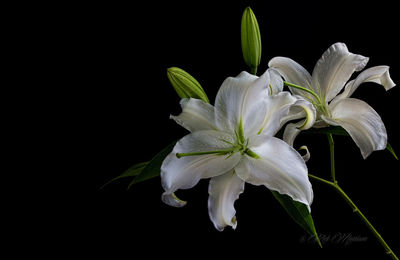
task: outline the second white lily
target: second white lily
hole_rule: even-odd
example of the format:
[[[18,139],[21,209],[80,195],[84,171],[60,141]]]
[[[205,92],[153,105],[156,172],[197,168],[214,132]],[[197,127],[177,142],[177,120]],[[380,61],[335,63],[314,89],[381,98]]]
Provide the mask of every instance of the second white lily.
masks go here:
[[[162,198],[165,203],[174,206],[182,206],[186,203],[178,199],[173,193],[179,189],[188,189],[197,184],[200,179],[211,178],[209,185],[209,196],[208,205],[210,218],[217,229],[222,230],[227,226],[237,227],[234,205],[235,201],[243,191],[245,182],[255,185],[264,185],[270,189],[289,196],[294,200],[306,204],[309,209],[313,198],[313,192],[308,177],[307,167],[299,153],[283,141],[273,136],[281,126],[290,109],[298,100],[288,92],[282,92],[271,96],[267,94],[279,89],[279,81],[270,80],[270,70],[259,78],[243,71],[238,77],[226,79],[219,90],[216,98],[215,107],[200,100],[194,99],[182,99],[183,112],[178,116],[171,116],[177,123],[188,129],[191,133],[179,140],[171,153],[167,156],[162,165],[161,172],[162,185],[165,190]]]
[[[360,73],[357,78],[346,83],[354,72],[362,70],[366,65],[368,61],[366,57],[349,52],[344,43],[336,43],[331,46],[322,56],[315,66],[312,76],[298,63],[289,58],[281,57],[276,57],[269,61],[269,67],[279,72],[286,81],[295,85],[289,87],[292,93],[303,97],[312,103],[315,107],[317,111],[317,116],[314,127],[324,127],[329,125],[340,126],[344,128],[350,135],[360,149],[363,157],[366,158],[372,151],[385,149],[387,144],[387,135],[385,127],[380,117],[375,110],[363,101],[350,97],[357,88],[364,82],[373,82],[383,85],[386,90],[388,90],[395,86],[389,75],[389,66],[378,66],[370,68]],[[292,145],[295,138],[300,131],[297,124],[289,124],[285,130],[284,138],[288,143]],[[303,89],[296,88],[296,85],[305,88]],[[339,94],[343,88],[345,88],[343,92]]]

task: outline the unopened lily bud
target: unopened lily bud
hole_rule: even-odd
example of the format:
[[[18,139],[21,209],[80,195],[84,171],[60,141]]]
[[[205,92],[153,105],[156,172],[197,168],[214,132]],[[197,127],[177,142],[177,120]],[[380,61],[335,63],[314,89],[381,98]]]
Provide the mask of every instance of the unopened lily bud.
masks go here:
[[[241,41],[242,51],[245,62],[250,68],[252,74],[256,74],[258,65],[260,64],[261,56],[261,39],[258,22],[253,12],[250,7],[247,7],[244,12],[242,17],[241,26]]]
[[[188,73],[181,69],[176,67],[172,67],[167,70],[167,74],[168,78],[178,95],[182,98],[194,98],[203,100],[205,102],[210,103],[208,98],[206,94],[198,81],[194,78]]]

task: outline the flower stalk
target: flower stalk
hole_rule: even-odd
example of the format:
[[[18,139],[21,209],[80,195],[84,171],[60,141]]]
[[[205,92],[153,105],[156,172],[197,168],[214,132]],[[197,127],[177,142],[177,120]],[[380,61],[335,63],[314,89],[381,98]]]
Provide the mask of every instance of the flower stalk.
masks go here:
[[[330,148],[331,175],[332,181],[329,181],[319,177],[309,174],[308,173],[309,178],[328,185],[334,188],[338,193],[346,202],[352,209],[360,218],[376,238],[385,250],[386,252],[392,259],[399,260],[399,259],[392,250],[379,233],[365,216],[356,205],[338,184],[335,175],[335,171],[334,148],[334,144],[332,135],[333,134],[329,133],[327,134]]]

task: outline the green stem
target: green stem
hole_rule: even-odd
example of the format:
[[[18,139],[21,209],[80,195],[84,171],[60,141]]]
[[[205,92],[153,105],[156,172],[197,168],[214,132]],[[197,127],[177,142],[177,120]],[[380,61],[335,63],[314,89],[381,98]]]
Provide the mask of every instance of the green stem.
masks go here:
[[[333,183],[337,183],[335,175],[335,163],[334,148],[334,144],[333,137],[331,133],[327,133],[328,141],[329,141],[330,153],[330,160],[331,172],[331,176]]]
[[[324,183],[331,186],[335,187],[335,184],[332,182],[316,176],[311,174],[308,174],[309,178],[313,179],[320,182]]]
[[[392,257],[392,259],[394,259],[398,260],[398,258],[391,249],[379,233],[369,221],[365,216],[354,203],[342,189],[336,184],[336,189],[339,193],[345,200],[350,206],[353,210],[362,220],[374,235],[386,251],[386,253]]]
[[[365,216],[359,209],[346,193],[340,187],[337,182],[335,183],[316,176],[309,174],[310,179],[312,179],[328,185],[334,188],[345,201],[349,204],[353,211],[354,212],[359,216],[364,223],[374,235],[380,243],[384,248],[386,252],[386,254],[390,255],[392,259],[399,260],[398,258],[385,241],[379,233],[373,226]]]
[[[361,219],[368,228],[373,234],[383,247],[388,255],[393,259],[399,260],[398,258],[391,249],[379,233],[373,226],[365,216],[350,198],[341,188],[336,181],[335,172],[334,146],[333,138],[331,133],[327,133],[330,148],[330,152],[331,174],[332,182],[313,175],[309,175],[310,178],[329,185],[335,189],[339,194],[348,204],[352,209]]]

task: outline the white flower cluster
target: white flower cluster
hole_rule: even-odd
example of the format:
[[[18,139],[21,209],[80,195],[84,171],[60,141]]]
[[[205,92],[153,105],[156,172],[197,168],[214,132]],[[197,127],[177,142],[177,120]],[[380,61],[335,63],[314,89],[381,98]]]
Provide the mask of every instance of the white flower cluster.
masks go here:
[[[187,98],[182,100],[182,113],[177,116],[171,116],[176,122],[191,132],[176,143],[173,150],[165,159],[161,168],[162,185],[165,191],[162,198],[165,203],[174,206],[182,206],[186,203],[177,198],[174,193],[179,189],[188,189],[197,184],[200,179],[210,178],[208,207],[210,219],[218,230],[223,230],[227,226],[236,227],[234,203],[243,191],[245,182],[256,185],[264,185],[269,189],[290,196],[293,200],[305,204],[309,210],[313,199],[313,192],[304,158],[293,147],[293,141],[300,131],[313,127],[340,126],[346,130],[361,150],[364,159],[373,151],[385,149],[387,141],[386,129],[379,115],[365,102],[349,97],[363,82],[373,82],[381,84],[387,90],[395,86],[389,75],[389,67],[385,66],[372,67],[359,74],[357,78],[349,81],[352,74],[363,69],[368,61],[366,57],[350,53],[344,43],[336,43],[331,46],[317,63],[311,76],[301,65],[288,58],[276,57],[270,60],[268,69],[260,78],[243,71],[236,77],[227,78],[219,89],[214,106],[199,99]],[[274,136],[285,125],[283,140]],[[283,85],[288,85],[291,92],[283,91]],[[293,123],[287,123],[295,119],[301,119]]]

